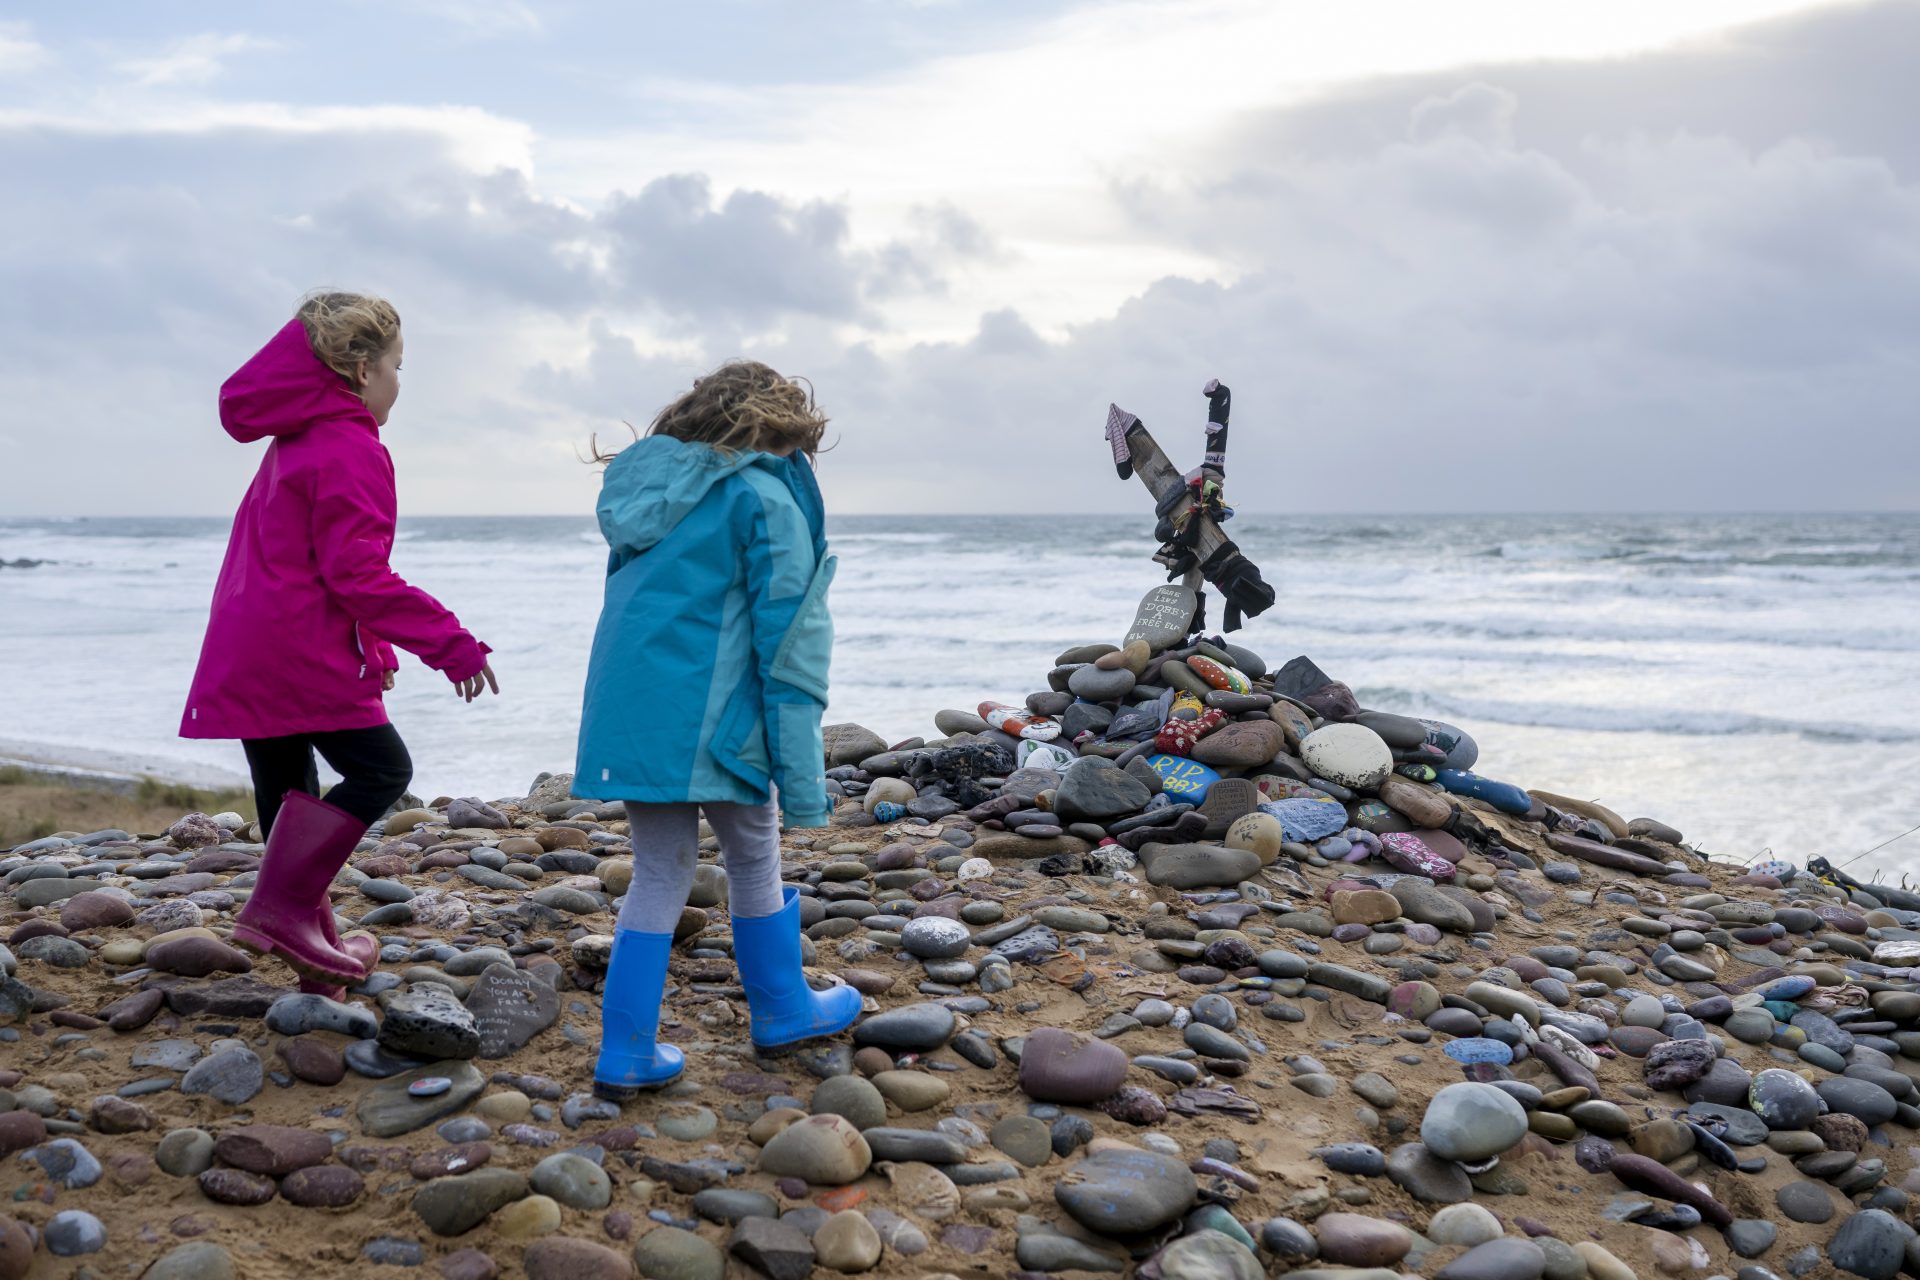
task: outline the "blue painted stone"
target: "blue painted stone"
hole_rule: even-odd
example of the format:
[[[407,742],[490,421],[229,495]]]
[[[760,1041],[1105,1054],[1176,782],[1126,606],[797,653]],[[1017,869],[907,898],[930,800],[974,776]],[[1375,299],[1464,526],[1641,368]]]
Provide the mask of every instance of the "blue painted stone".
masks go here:
[[[904,805],[894,802],[882,801],[875,804],[872,814],[876,821],[882,823],[896,822],[906,817],[908,812]]]
[[[1158,754],[1147,758],[1147,765],[1160,776],[1164,792],[1185,801],[1197,803],[1202,800],[1213,783],[1219,780],[1220,774],[1200,763],[1183,757],[1167,754]]]
[[[452,1086],[452,1079],[445,1077],[425,1077],[408,1084],[408,1095],[415,1097],[432,1097],[448,1092]]]
[[[1761,1007],[1773,1016],[1776,1022],[1787,1023],[1798,1010],[1798,1005],[1790,1002],[1775,1000],[1763,1001]]]
[[[1511,1047],[1497,1040],[1487,1037],[1466,1037],[1449,1042],[1443,1050],[1448,1057],[1467,1065],[1487,1063],[1505,1065],[1513,1061],[1513,1051]]]
[[[1761,987],[1757,991],[1763,1001],[1768,1003],[1795,1001],[1812,991],[1817,984],[1815,979],[1808,975],[1793,975],[1777,979]],[[1788,1015],[1793,1011],[1789,1008]]]
[[[1753,873],[1771,876],[1784,883],[1792,879],[1798,872],[1798,868],[1792,863],[1776,859],[1769,859],[1753,864],[1748,870]]]
[[[1481,800],[1507,813],[1524,814],[1531,810],[1532,800],[1522,788],[1456,769],[1437,770],[1436,780],[1447,791]]]
[[[1347,823],[1347,813],[1344,806],[1335,801],[1300,798],[1293,798],[1262,803],[1261,811],[1280,820],[1286,841],[1309,842],[1335,836]]]

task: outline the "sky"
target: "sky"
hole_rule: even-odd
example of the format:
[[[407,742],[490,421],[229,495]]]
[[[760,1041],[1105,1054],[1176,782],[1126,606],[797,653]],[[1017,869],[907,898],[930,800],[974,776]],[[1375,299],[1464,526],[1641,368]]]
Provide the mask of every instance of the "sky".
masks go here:
[[[697,5],[465,0],[351,0],[320,8],[193,0],[0,4],[0,515],[230,514],[259,456],[218,430],[216,388],[318,286],[372,290],[396,303],[408,336],[401,400],[387,429],[405,514],[588,513],[595,497],[587,441],[623,438],[718,361],[748,355],[810,380],[832,422],[820,477],[834,511],[1114,513],[1142,496],[1118,487],[1100,435],[1110,400],[1140,414],[1183,466],[1197,461],[1209,377],[1236,392],[1228,500],[1250,512],[1912,510],[1920,500],[1920,131],[1913,0],[1447,0],[1135,0],[713,0]]]

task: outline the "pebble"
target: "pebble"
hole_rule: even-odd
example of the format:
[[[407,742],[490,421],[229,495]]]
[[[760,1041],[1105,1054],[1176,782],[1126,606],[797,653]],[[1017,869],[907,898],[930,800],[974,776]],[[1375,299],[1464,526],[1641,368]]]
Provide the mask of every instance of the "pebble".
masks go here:
[[[632,1275],[632,1266],[627,1255],[590,1241],[564,1237],[553,1237],[533,1241],[522,1254],[521,1265],[528,1280],[624,1280]]]
[[[1108,1235],[1131,1236],[1154,1231],[1184,1214],[1198,1198],[1198,1187],[1192,1173],[1177,1159],[1151,1152],[1125,1149],[1098,1151],[1068,1168],[1055,1183],[1055,1199],[1080,1225]]]
[[[1125,1052],[1105,1041],[1051,1027],[1038,1027],[1028,1034],[1020,1059],[1019,1082],[1022,1091],[1035,1100],[1083,1105],[1111,1096],[1125,1078],[1129,1064]]]
[[[473,1014],[450,990],[436,984],[422,983],[405,992],[390,993],[384,1000],[384,1015],[378,1035],[378,1044],[391,1052],[431,1061],[473,1058],[480,1051],[480,1037]]]
[[[1465,1082],[1446,1086],[1430,1101],[1420,1124],[1421,1139],[1426,1148],[1443,1159],[1475,1163],[1500,1154],[1518,1142],[1527,1133],[1527,1114],[1509,1095],[1486,1084]]]
[[[1870,1280],[1892,1280],[1901,1270],[1908,1246],[1915,1234],[1913,1229],[1894,1216],[1880,1209],[1866,1209],[1849,1216],[1827,1245],[1827,1258],[1841,1271]]]
[[[816,1185],[845,1185],[864,1174],[874,1157],[866,1138],[845,1119],[836,1115],[813,1115],[780,1131],[760,1151],[759,1168],[772,1176],[794,1176]]]
[[[878,1089],[865,1078],[850,1074],[828,1078],[816,1087],[810,1105],[812,1113],[838,1115],[847,1119],[855,1129],[863,1131],[884,1125],[886,1120],[886,1104]]]
[[[252,1173],[280,1177],[299,1169],[324,1162],[332,1153],[332,1144],[325,1135],[311,1130],[279,1125],[251,1124],[223,1131],[214,1142],[214,1155],[224,1163]]]
[[[105,1247],[108,1238],[106,1228],[97,1217],[86,1211],[69,1209],[56,1213],[47,1221],[43,1233],[48,1252],[58,1257],[74,1257],[96,1252]]]
[[[183,1128],[170,1131],[161,1139],[154,1153],[155,1163],[165,1172],[176,1177],[196,1177],[210,1166],[214,1156],[215,1141],[211,1135],[197,1128]]]
[[[468,1062],[442,1062],[426,1068],[418,1068],[383,1081],[365,1092],[357,1105],[356,1116],[363,1131],[370,1137],[392,1137],[411,1132],[461,1108],[479,1094],[485,1086],[484,1078]],[[428,1097],[416,1097],[409,1092],[415,1079],[443,1076],[453,1081],[450,1090]]]
[[[1322,1215],[1313,1223],[1321,1261],[1352,1267],[1390,1267],[1406,1256],[1413,1246],[1414,1238],[1407,1228],[1391,1221],[1350,1213],[1336,1212]]]
[[[878,1264],[882,1254],[882,1243],[878,1233],[864,1215],[852,1210],[832,1214],[811,1236],[817,1264],[834,1271],[850,1274],[869,1270]]]
[[[239,1273],[228,1251],[218,1244],[208,1241],[191,1241],[175,1247],[152,1262],[141,1274],[141,1280],[236,1280]]]
[[[26,1155],[55,1183],[71,1191],[93,1186],[104,1175],[101,1163],[79,1142],[70,1138],[57,1138],[33,1149]]]
[[[872,1009],[850,1035],[748,1059],[739,978],[719,916],[726,880],[708,839],[676,952],[661,1033],[689,1050],[688,1078],[626,1107],[526,1070],[592,1048],[611,943],[609,903],[632,879],[622,805],[572,798],[570,777],[542,779],[526,802],[455,799],[369,836],[341,876],[338,905],[382,932],[381,968],[344,1000],[294,993],[279,961],[252,962],[220,940],[261,852],[232,838],[239,816],[178,847],[111,832],[0,854],[12,924],[0,956],[0,1039],[37,1050],[0,1069],[0,1153],[21,1153],[44,1189],[193,1176],[212,1202],[342,1208],[407,1190],[424,1232],[526,1242],[447,1252],[396,1232],[361,1247],[367,1266],[437,1264],[445,1280],[483,1280],[501,1271],[580,1277],[885,1271],[1014,1264],[1029,1270],[1143,1270],[1173,1280],[1384,1266],[1454,1280],[1614,1278],[1712,1266],[1689,1227],[1720,1224],[1727,1248],[1792,1273],[1892,1274],[1907,1248],[1916,1088],[1897,1064],[1920,1055],[1919,918],[1842,895],[1785,863],[1742,878],[1716,872],[1650,822],[1551,797],[1522,816],[1518,790],[1462,774],[1447,784],[1501,799],[1504,819],[1430,783],[1462,738],[1410,719],[1361,711],[1301,659],[1245,695],[1193,685],[1226,719],[1194,752],[1337,825],[1311,846],[1274,813],[1245,814],[1220,843],[1145,758],[1166,713],[1166,681],[1199,680],[1199,665],[1096,645],[1064,659],[1028,707],[1069,727],[1030,769],[971,712],[940,729],[979,738],[888,744],[854,726],[834,727],[836,829],[784,836],[785,877],[800,889],[807,963],[842,973]],[[1390,735],[1400,768],[1360,791],[1319,780],[1296,754],[1319,724]],[[1549,1209],[1615,1224],[1608,1249],[1551,1239]],[[1324,1175],[1296,1184],[1266,1144],[1287,1131]],[[155,1125],[175,1087],[217,1134]],[[27,984],[67,963],[65,1004]],[[1491,1162],[1566,1143],[1572,1160]],[[1257,680],[1265,662],[1208,646]],[[433,1125],[444,1145],[389,1142]],[[1843,989],[1872,993],[1866,1007],[1824,998]],[[515,1058],[491,1079],[471,1059]],[[368,1081],[328,1097],[349,1069]]]
[[[195,1064],[180,1081],[180,1093],[188,1095],[205,1094],[229,1106],[239,1106],[251,1100],[264,1086],[265,1074],[262,1062],[252,1050],[240,1046],[223,1050]]]
[[[279,1186],[280,1195],[294,1205],[316,1208],[341,1208],[353,1204],[364,1192],[364,1179],[356,1170],[340,1165],[316,1165],[299,1169],[282,1179]]]
[[[1535,1280],[1543,1274],[1547,1259],[1540,1246],[1531,1241],[1511,1238],[1501,1238],[1476,1245],[1465,1254],[1441,1268],[1435,1280]]]
[[[724,1280],[725,1262],[720,1250],[693,1231],[670,1226],[661,1226],[649,1231],[633,1247],[633,1260],[641,1275],[652,1280]]]
[[[877,1047],[891,1050],[926,1052],[943,1046],[955,1031],[956,1023],[953,1011],[940,1004],[917,1004],[894,1009],[868,1018],[855,1025],[853,1036],[856,1045]]]
[[[449,1237],[464,1234],[502,1207],[525,1197],[529,1189],[526,1178],[514,1170],[490,1167],[430,1181],[414,1193],[411,1204],[414,1213],[435,1234]]]

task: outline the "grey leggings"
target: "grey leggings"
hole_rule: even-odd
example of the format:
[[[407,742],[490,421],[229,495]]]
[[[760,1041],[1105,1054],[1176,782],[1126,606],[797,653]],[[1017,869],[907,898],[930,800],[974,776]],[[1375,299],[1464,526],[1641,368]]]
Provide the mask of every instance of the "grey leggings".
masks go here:
[[[619,915],[618,928],[653,934],[672,933],[690,893],[698,860],[698,823],[702,811],[719,840],[728,878],[729,913],[743,919],[777,914],[783,903],[780,864],[778,805],[771,801],[763,805],[629,802],[627,807],[635,871]]]

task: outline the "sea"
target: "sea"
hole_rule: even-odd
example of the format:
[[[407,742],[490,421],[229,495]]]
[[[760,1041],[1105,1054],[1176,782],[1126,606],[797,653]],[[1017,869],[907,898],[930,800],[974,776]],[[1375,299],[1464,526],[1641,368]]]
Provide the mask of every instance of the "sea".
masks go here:
[[[1232,637],[1276,665],[1302,653],[1354,689],[1362,706],[1452,721],[1478,739],[1482,774],[1664,820],[1716,857],[1860,858],[1853,870],[1898,876],[1919,862],[1920,802],[1920,517],[1905,515],[1241,516],[1227,528],[1276,589],[1278,603]],[[1165,580],[1141,518],[1038,515],[846,517],[829,524],[840,570],[831,598],[837,629],[829,720],[857,720],[891,741],[934,735],[933,713],[1043,689],[1055,655],[1074,644],[1120,638],[1142,594]],[[175,737],[227,531],[225,518],[0,519],[0,753],[212,784],[245,777],[239,744]],[[602,591],[606,551],[590,517],[403,518],[393,560],[397,571],[446,602],[491,647],[502,693],[464,705],[444,678],[407,657],[388,705],[415,758],[418,795],[523,795],[540,772],[571,769],[586,663]],[[1210,625],[1221,625],[1220,601],[1210,593]]]

